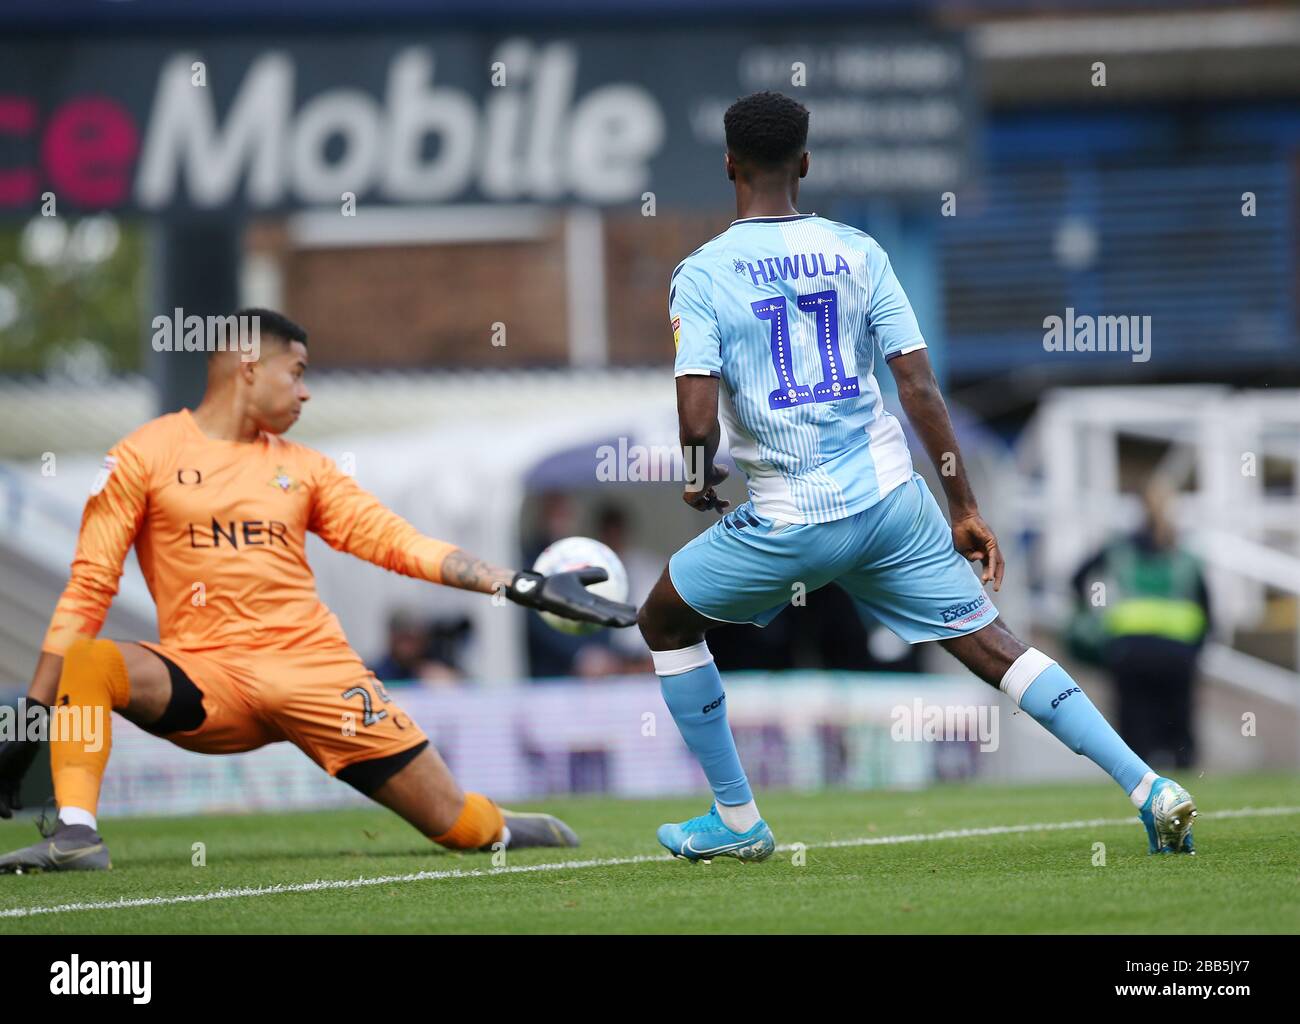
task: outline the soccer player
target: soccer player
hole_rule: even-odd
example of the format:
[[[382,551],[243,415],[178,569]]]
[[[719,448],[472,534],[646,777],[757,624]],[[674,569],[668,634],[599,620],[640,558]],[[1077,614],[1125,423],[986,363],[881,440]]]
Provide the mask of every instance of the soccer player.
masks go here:
[[[197,408],[158,417],[112,448],[86,505],[69,582],[54,612],[28,694],[34,702],[92,711],[104,721],[109,741],[91,744],[81,735],[50,736],[49,747],[58,813],[56,828],[39,843],[0,858],[0,872],[108,868],[109,854],[97,831],[97,803],[111,747],[111,711],[185,749],[224,755],[289,740],[325,770],[395,812],[435,842],[452,849],[577,845],[569,826],[549,815],[505,812],[483,794],[463,792],[420,728],[405,715],[348,644],[338,620],[319,599],[305,553],[306,532],[315,532],[333,547],[399,573],[466,590],[502,594],[520,605],[611,626],[632,626],[636,609],[599,598],[584,586],[606,577],[599,568],[544,576],[496,568],[447,543],[423,536],[320,453],[283,437],[310,396],[303,378],[309,358],[304,329],[267,309],[237,313],[259,327],[260,358],[247,362],[237,350],[210,353],[206,394]],[[123,642],[96,638],[122,575],[123,558],[133,544],[158,611],[159,643]],[[0,744],[0,816],[7,818],[39,743],[24,737]]]
[[[724,855],[755,862],[772,855],[776,841],[757,808],[729,728],[723,686],[703,634],[720,622],[768,623],[785,607],[798,583],[810,591],[835,581],[906,642],[937,641],[980,678],[998,687],[1067,746],[1109,772],[1138,809],[1152,852],[1192,852],[1193,799],[1178,783],[1159,777],[1121,740],[1065,669],[1006,629],[981,585],[999,589],[1005,566],[994,533],[980,515],[913,311],[880,246],[862,231],[796,209],[799,181],[808,174],[808,110],[783,94],[763,92],[740,99],[725,112],[726,174],[734,184],[738,220],[681,262],[672,275],[669,296],[681,441],[694,471],[682,497],[690,506],[723,516],[674,555],[639,613],[639,625],[652,653],[665,702],[709,782],[716,801],[708,814],[658,829],[659,842],[674,854],[694,861]],[[901,426],[884,408],[872,367],[877,344],[897,382],[900,401],[944,484],[951,527],[912,464]],[[749,500],[731,512],[714,490],[728,472],[713,462],[720,440],[719,411],[727,426],[731,454],[748,479]]]

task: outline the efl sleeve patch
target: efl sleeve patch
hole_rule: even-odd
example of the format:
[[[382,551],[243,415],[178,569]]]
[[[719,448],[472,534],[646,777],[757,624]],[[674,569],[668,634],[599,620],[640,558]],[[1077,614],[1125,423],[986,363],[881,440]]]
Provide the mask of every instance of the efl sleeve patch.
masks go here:
[[[103,490],[107,483],[109,478],[117,464],[117,458],[111,455],[106,455],[93,483],[90,493],[93,496],[98,495]]]
[[[672,318],[671,324],[675,349],[680,349],[681,331],[681,319],[679,315]]]

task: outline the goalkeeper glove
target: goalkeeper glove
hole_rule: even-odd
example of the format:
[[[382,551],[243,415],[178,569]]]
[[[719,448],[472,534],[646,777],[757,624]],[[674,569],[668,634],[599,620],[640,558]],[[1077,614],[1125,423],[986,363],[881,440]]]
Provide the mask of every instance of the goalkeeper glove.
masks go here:
[[[545,576],[530,570],[516,573],[506,592],[509,599],[523,606],[556,614],[565,618],[621,628],[632,626],[636,621],[636,608],[629,604],[611,601],[588,590],[587,585],[604,581],[609,578],[606,570],[594,566]]]
[[[0,741],[0,818],[9,819],[13,811],[22,809],[20,794],[22,782],[40,748],[42,743],[23,737],[28,725],[22,720],[18,723],[19,735],[16,739]],[[28,698],[26,706],[40,708],[42,714],[48,715],[50,708],[41,702]]]

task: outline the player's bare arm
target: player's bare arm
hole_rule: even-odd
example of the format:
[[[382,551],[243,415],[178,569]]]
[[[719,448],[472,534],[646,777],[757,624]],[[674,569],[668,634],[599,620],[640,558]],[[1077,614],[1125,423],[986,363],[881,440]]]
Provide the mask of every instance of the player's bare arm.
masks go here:
[[[900,402],[939,475],[948,501],[954,547],[969,561],[982,563],[981,583],[993,582],[995,592],[1000,589],[1005,565],[995,534],[981,516],[968,479],[946,405],[933,373],[926,351],[922,348],[890,359],[888,363],[897,383]]]
[[[684,375],[676,378],[680,441],[686,462],[687,478],[682,500],[699,511],[715,510],[722,515],[729,507],[729,502],[718,497],[714,488],[728,477],[729,469],[714,462],[720,442],[721,429],[718,417],[719,382],[717,377],[705,375]]]
[[[510,585],[515,572],[495,566],[460,549],[456,549],[447,554],[441,565],[442,582],[450,587],[484,593],[492,593]]]

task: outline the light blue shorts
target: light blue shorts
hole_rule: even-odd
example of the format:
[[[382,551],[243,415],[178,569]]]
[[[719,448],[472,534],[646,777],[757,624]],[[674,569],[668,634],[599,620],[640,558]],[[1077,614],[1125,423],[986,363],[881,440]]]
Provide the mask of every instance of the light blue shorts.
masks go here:
[[[950,527],[921,476],[915,475],[870,508],[840,520],[815,524],[785,524],[758,515],[749,501],[735,509],[673,555],[668,566],[672,582],[685,602],[704,616],[717,620],[767,625],[798,596],[834,582],[907,643],[949,638],[979,630],[998,616],[971,564],[954,549]]]

